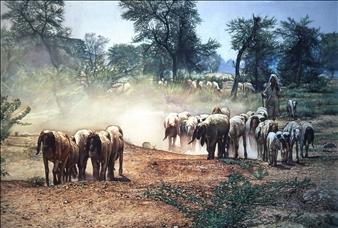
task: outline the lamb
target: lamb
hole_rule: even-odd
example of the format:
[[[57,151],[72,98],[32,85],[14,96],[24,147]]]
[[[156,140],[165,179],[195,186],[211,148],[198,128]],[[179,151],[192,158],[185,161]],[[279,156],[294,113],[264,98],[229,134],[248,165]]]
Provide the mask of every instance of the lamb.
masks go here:
[[[268,117],[268,113],[266,108],[264,107],[259,107],[255,113],[256,114],[264,116],[267,120]]]
[[[85,149],[85,145],[87,138],[93,131],[86,129],[80,129],[82,130],[78,130],[74,135],[74,138],[77,145],[78,145],[79,151],[79,156],[78,167],[79,169],[78,180],[84,180],[86,179],[86,175],[85,172],[89,155],[88,154]]]
[[[287,107],[288,115],[294,119],[296,118],[296,111],[297,101],[293,100],[288,100],[287,105]]]
[[[243,140],[244,154],[245,159],[247,159],[246,140],[245,133],[246,127],[246,123],[245,125],[246,120],[245,117],[241,116],[235,116],[230,119],[230,129],[228,134],[231,147],[234,147],[235,151],[235,158],[238,158],[239,138],[242,137]]]
[[[211,81],[207,81],[206,84],[206,89],[207,87],[210,91],[213,87],[211,86],[213,86]]]
[[[314,147],[313,143],[314,141],[314,131],[313,126],[309,123],[305,121],[301,121],[300,123],[301,129],[301,144],[300,142],[301,155],[303,158],[303,148],[305,144],[305,155],[306,159],[308,157],[308,153],[309,145],[312,144],[313,149]]]
[[[168,145],[168,149],[170,150],[175,147],[176,138],[179,132],[179,118],[178,113],[171,113],[169,114],[168,114],[164,121],[165,135],[164,140],[168,137],[169,137],[168,140],[169,141]]]
[[[180,131],[181,135],[180,136],[180,140],[182,145],[186,145],[192,138],[194,132],[197,126],[198,122],[198,121],[197,117],[191,116],[188,119],[183,121],[180,126]],[[192,145],[192,149],[195,148],[195,142],[193,142]]]
[[[266,120],[263,122],[259,123],[255,131],[255,136],[257,143],[257,154],[258,152],[257,158],[262,160],[264,161],[268,161],[269,155],[266,146],[266,139],[269,132],[277,132],[278,130],[278,123],[274,121],[270,120]]]
[[[290,143],[289,141],[290,146],[290,150],[288,153],[288,160],[287,162],[289,163],[293,161],[292,154],[293,156],[293,147],[296,143],[296,161],[298,164],[299,160],[299,147],[301,140],[301,127],[297,122],[293,121],[292,121],[288,123],[287,124],[282,131],[287,132],[289,132],[290,136]]]
[[[208,114],[198,114],[200,115],[196,116],[198,123],[202,122],[210,115]]]
[[[225,146],[227,142],[228,135],[230,124],[228,116],[223,114],[212,114],[204,121],[198,124],[194,132],[193,137],[189,144],[193,142],[195,139],[199,139],[202,147],[206,142],[208,154],[207,160],[214,159],[216,144],[218,144],[218,158],[225,157]]]
[[[282,136],[280,132],[274,133],[276,132],[269,132],[266,139],[266,146],[267,154],[269,154],[269,158],[268,161],[269,165],[277,166],[277,161],[278,151],[282,149],[282,144],[281,139],[282,141]],[[279,133],[279,136],[276,134]]]
[[[72,149],[68,135],[62,132],[58,131],[43,130],[40,134],[38,139],[37,146],[37,150],[36,155],[40,154],[41,144],[43,144],[42,151],[45,171],[46,183],[49,187],[49,172],[48,161],[54,162],[53,171],[53,184],[56,185],[62,183],[64,179],[65,175],[64,171],[66,167],[67,160]]]
[[[220,88],[217,82],[213,81],[212,82],[212,89],[216,91],[216,92],[220,92]]]

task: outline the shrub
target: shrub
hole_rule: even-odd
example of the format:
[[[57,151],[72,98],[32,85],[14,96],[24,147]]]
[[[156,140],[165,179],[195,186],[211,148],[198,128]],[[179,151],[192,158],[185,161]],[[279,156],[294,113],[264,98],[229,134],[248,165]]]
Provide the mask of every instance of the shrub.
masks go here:
[[[0,138],[1,142],[9,136],[11,127],[16,124],[24,125],[27,123],[22,123],[20,120],[24,118],[30,111],[30,107],[27,107],[22,111],[16,114],[14,113],[19,109],[21,105],[21,101],[17,98],[11,101],[8,101],[8,97],[6,96],[1,96],[1,114],[0,112],[1,118],[1,133]]]

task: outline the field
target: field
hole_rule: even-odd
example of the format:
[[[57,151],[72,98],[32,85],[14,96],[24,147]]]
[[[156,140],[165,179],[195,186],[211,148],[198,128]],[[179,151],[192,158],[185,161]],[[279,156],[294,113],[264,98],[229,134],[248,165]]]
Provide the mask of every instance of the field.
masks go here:
[[[288,227],[338,227],[338,148],[324,148],[325,143],[338,143],[337,84],[333,84],[328,92],[315,93],[305,92],[297,93],[297,89],[290,89],[284,96],[282,102],[292,97],[304,102],[299,105],[299,112],[302,118],[312,122],[315,129],[315,147],[310,149],[309,158],[303,160],[298,164],[287,166],[270,167],[265,163],[254,160],[235,160],[229,159],[207,161],[205,155],[190,155],[140,147],[130,143],[126,145],[124,160],[124,177],[118,177],[114,182],[79,182],[75,181],[64,185],[48,187],[41,186],[44,174],[41,154],[36,157],[35,150],[37,133],[12,135],[1,145],[1,157],[6,159],[3,167],[10,175],[1,178],[1,227],[37,226],[50,227],[204,227]],[[281,117],[280,126],[290,119]],[[90,177],[91,170],[90,162],[86,171]],[[259,105],[258,97],[256,103],[251,103],[252,106]],[[157,132],[162,137],[163,133]]]

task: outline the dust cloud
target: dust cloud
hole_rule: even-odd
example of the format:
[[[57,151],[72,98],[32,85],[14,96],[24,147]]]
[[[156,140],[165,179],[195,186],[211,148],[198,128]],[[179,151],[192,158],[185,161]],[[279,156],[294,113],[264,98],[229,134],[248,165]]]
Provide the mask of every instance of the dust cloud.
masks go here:
[[[72,91],[71,95],[62,97],[61,103],[63,107],[61,112],[54,100],[50,98],[48,102],[40,99],[35,99],[33,95],[21,98],[25,105],[31,106],[32,110],[22,121],[32,124],[24,126],[16,125],[12,131],[21,134],[39,134],[40,131],[46,129],[64,131],[72,136],[77,130],[87,128],[95,130],[101,130],[112,124],[116,124],[120,125],[124,132],[124,137],[127,142],[141,146],[143,142],[149,142],[157,149],[167,150],[167,141],[163,141],[164,133],[163,121],[166,115],[171,112],[177,112],[188,111],[195,115],[203,113],[210,113],[214,106],[229,106],[232,116],[246,111],[246,105],[241,103],[233,103],[227,99],[225,95],[220,96],[209,91],[195,92],[189,91],[179,86],[161,87],[150,81],[142,81],[138,83],[131,83],[131,89],[122,93],[117,91],[110,93],[102,90],[87,92],[83,89],[64,88],[57,92],[60,94]],[[189,154],[205,154],[206,150],[198,145],[193,149],[184,151]],[[52,97],[51,91],[41,91],[40,89],[39,94],[45,93]],[[179,138],[175,143],[179,146]]]

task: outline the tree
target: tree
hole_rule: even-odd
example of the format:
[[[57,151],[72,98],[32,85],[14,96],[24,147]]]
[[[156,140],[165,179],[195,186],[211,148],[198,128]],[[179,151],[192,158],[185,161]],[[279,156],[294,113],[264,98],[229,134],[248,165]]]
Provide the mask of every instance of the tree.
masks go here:
[[[52,1],[53,0],[40,1],[33,1],[25,0],[23,1],[6,1],[5,3],[8,8],[8,11],[2,15],[2,19],[9,19],[11,22],[11,30],[14,31],[18,40],[30,38],[35,39],[43,44],[49,55],[51,64],[53,65],[58,73],[62,68],[62,62],[64,55],[59,51],[63,48],[67,46],[66,42],[70,40],[69,36],[70,32],[68,28],[64,27],[62,24],[64,20],[64,0]],[[54,82],[52,91],[58,106],[62,114],[65,108],[61,106],[61,102],[57,94],[57,77],[53,77]],[[69,50],[65,48],[64,50]]]
[[[243,71],[247,76],[247,80],[250,80],[258,91],[263,89],[263,85],[266,81],[269,76],[272,72],[271,67],[276,59],[276,51],[277,43],[275,39],[276,35],[273,30],[276,23],[276,20],[273,18],[263,17],[257,27],[256,32],[253,37],[252,44],[247,49],[243,56],[244,66]]]
[[[196,7],[196,3],[190,0],[186,1],[175,1],[171,0],[161,1],[151,1],[121,1],[120,6],[126,10],[122,15],[123,18],[134,22],[134,28],[137,33],[134,38],[134,42],[144,42],[158,49],[165,51],[172,61],[173,80],[177,81],[177,72],[179,68],[186,69],[189,61],[193,62],[193,59],[196,54],[204,54],[205,46],[202,47],[199,39],[196,34],[196,25],[201,21]],[[212,49],[214,50],[220,45],[213,40],[209,40],[209,42],[205,45],[209,47],[208,54]]]
[[[312,22],[307,15],[298,22],[291,18],[289,18],[285,21],[281,21],[281,27],[276,30],[276,33],[282,37],[283,41],[280,48],[281,54],[281,59],[278,65],[278,70],[281,76],[287,84],[288,83],[295,81],[298,87],[303,80],[313,78],[313,74],[318,74],[319,64],[319,29],[308,27]]]
[[[105,59],[106,55],[106,46],[109,41],[108,39],[100,35],[97,36],[95,33],[86,33],[83,42],[83,51],[79,57],[82,59],[82,67],[86,82],[85,82],[88,87],[97,81],[100,73],[104,72],[106,67]]]
[[[330,72],[332,79],[336,70],[337,72],[338,70],[338,33],[334,32],[332,33],[321,34],[320,47],[320,61],[322,68]]]
[[[0,138],[1,142],[6,139],[9,135],[10,133],[10,129],[16,124],[24,125],[26,123],[22,123],[21,120],[22,119],[31,111],[30,107],[26,107],[26,108],[20,111],[17,110],[21,107],[21,103],[20,99],[15,99],[11,101],[8,101],[8,97],[6,96],[1,96],[1,110],[0,114],[1,120],[1,134]]]
[[[238,50],[236,59],[235,74],[234,84],[231,91],[231,94],[235,99],[237,96],[238,83],[240,79],[240,65],[242,57],[244,53],[248,48],[252,46],[254,37],[261,21],[261,18],[253,16],[253,18],[247,20],[243,18],[239,18],[232,20],[227,24],[227,28],[226,30],[230,32],[232,40],[232,49]]]

